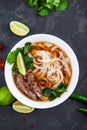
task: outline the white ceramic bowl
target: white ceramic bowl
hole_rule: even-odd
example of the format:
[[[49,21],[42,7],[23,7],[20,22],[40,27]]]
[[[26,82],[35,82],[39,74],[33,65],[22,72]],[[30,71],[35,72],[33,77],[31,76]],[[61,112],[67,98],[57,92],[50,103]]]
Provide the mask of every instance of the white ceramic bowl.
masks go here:
[[[47,41],[57,44],[66,52],[69,57],[71,61],[72,67],[72,76],[69,86],[67,87],[67,91],[62,94],[60,98],[56,98],[56,99],[52,101],[42,102],[34,101],[28,98],[18,90],[14,83],[12,76],[12,65],[9,65],[6,61],[5,68],[5,79],[8,87],[10,91],[16,99],[23,103],[24,104],[28,106],[31,106],[35,108],[40,108],[40,109],[53,107],[58,105],[62,103],[66,100],[67,100],[74,90],[77,84],[79,76],[79,67],[78,62],[76,56],[74,52],[68,44],[59,38],[58,37],[47,34],[34,34],[36,35],[32,35],[27,37],[20,41],[13,47],[11,51],[12,51],[19,47],[23,47],[26,42],[30,42],[43,41]]]

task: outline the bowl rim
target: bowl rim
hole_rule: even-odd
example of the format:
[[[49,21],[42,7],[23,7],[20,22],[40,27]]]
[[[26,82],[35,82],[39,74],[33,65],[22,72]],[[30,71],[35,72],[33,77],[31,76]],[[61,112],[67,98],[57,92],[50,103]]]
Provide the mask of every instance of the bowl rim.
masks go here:
[[[33,34],[35,35],[31,35],[26,37],[15,44],[8,54],[8,56],[10,52],[14,50],[18,47],[23,47],[26,42],[44,41],[48,41],[58,45],[60,47],[66,52],[69,57],[71,61],[72,67],[72,76],[69,86],[67,88],[67,92],[64,92],[61,96],[60,98],[56,98],[56,99],[52,101],[40,102],[34,101],[30,99],[23,94],[19,91],[14,83],[12,76],[12,70],[11,72],[12,65],[10,65],[6,60],[4,73],[5,77],[5,80],[8,87],[10,91],[16,99],[23,103],[24,104],[28,106],[34,107],[35,108],[42,109],[54,107],[62,103],[68,99],[71,94],[72,94],[75,89],[78,82],[79,76],[79,65],[76,55],[72,49],[66,42],[59,38],[59,37],[48,34]]]

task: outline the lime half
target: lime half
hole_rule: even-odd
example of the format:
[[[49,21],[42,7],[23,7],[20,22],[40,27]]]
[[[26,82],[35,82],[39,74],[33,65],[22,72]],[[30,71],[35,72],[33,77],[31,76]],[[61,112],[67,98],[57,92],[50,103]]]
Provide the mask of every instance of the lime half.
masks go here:
[[[17,65],[19,72],[23,75],[27,74],[26,73],[26,69],[23,58],[21,52],[19,52],[17,56]]]
[[[20,22],[16,21],[11,21],[10,24],[10,30],[15,34],[19,36],[24,36],[28,34],[30,30],[27,26]]]
[[[18,101],[15,101],[12,106],[13,110],[14,110],[20,113],[32,113],[30,112],[34,111],[35,108],[28,106],[25,105]]]

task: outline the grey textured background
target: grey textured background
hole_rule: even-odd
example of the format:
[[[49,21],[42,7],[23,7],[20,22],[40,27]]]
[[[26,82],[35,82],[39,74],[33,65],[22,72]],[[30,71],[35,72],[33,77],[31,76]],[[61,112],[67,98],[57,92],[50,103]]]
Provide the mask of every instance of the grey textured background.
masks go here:
[[[9,51],[17,42],[23,38],[15,35],[10,31],[9,26],[9,22],[13,20],[16,20],[24,23],[29,26],[31,30],[29,34],[27,35],[30,35],[38,33],[46,33],[54,35],[60,37],[70,45],[76,54],[79,62],[80,70],[80,75],[78,83],[76,88],[74,92],[87,96],[87,0],[68,0],[69,2],[69,6],[67,10],[63,12],[51,11],[47,17],[39,17],[35,9],[29,8],[27,5],[27,0],[0,0],[0,43],[4,44],[4,49],[2,53],[0,53],[0,57],[3,57],[4,59],[5,60]],[[83,103],[73,100],[69,99],[60,105],[53,108],[41,110],[37,109],[33,112],[29,114],[21,114],[14,111],[13,112],[12,106],[6,107],[0,107],[0,130],[31,130],[29,129],[36,130],[49,130],[47,129],[54,130],[87,130],[87,115],[77,111],[77,108],[81,106],[86,107],[87,107],[87,104],[83,104]],[[0,73],[0,87],[4,85],[6,85],[4,77],[4,73]]]

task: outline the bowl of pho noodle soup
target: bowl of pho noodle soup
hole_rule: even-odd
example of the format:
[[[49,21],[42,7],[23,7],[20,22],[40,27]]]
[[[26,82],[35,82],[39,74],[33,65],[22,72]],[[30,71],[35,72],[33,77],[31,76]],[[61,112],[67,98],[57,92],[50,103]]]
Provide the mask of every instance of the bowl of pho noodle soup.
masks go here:
[[[59,38],[48,34],[36,34],[25,38],[17,43],[12,49],[11,52],[15,50],[20,47],[23,51],[23,49],[29,41],[31,44],[28,49],[27,54],[27,55],[23,53],[22,55],[24,60],[25,67],[27,68],[26,70],[26,74],[16,73],[13,71],[12,70],[14,64],[10,65],[7,61],[5,67],[5,78],[9,89],[16,98],[21,102],[26,105],[31,106],[37,108],[48,108],[53,107],[60,104],[66,100],[71,94],[74,90],[77,84],[79,75],[79,68],[78,61],[74,52],[68,44]],[[32,58],[33,65],[32,68],[30,62],[26,64],[26,57],[29,57],[31,61]],[[9,72],[9,76],[7,76],[7,72]],[[10,79],[11,82],[8,81],[10,77],[11,81]]]

